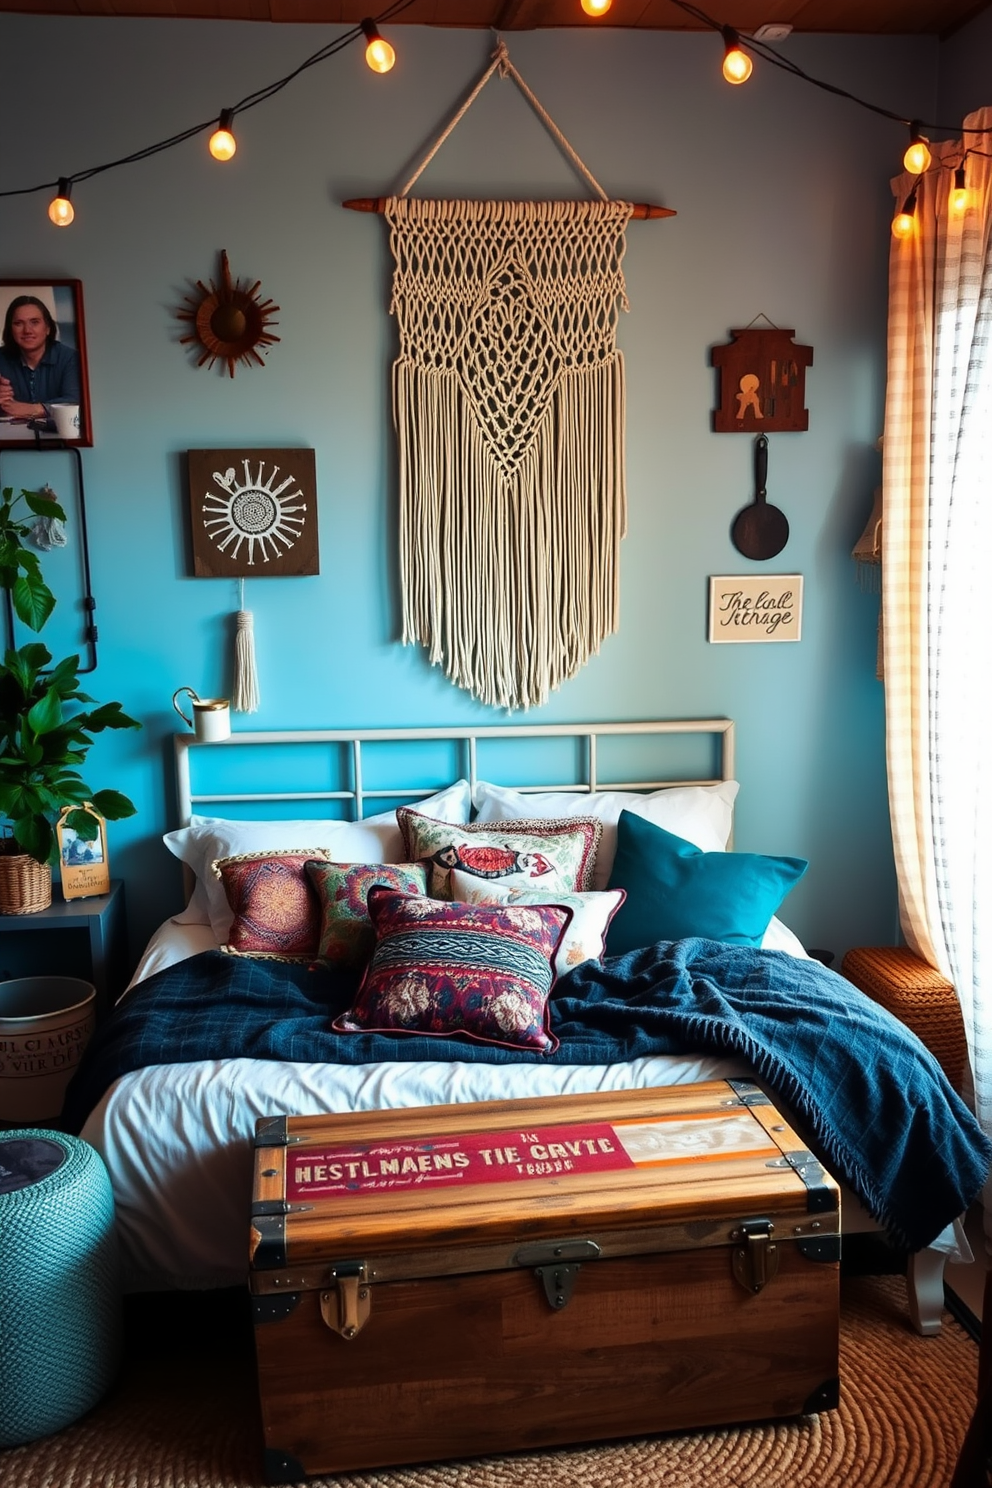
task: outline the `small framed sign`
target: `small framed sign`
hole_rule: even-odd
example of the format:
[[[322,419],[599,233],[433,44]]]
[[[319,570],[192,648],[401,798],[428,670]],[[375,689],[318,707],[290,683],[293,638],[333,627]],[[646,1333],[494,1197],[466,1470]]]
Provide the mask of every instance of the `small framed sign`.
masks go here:
[[[713,643],[797,642],[801,637],[803,582],[802,574],[750,576],[710,576],[708,640]]]
[[[63,897],[67,900],[108,894],[110,890],[110,872],[107,852],[105,819],[89,805],[64,807],[56,826]],[[68,815],[84,811],[96,828],[96,835],[91,838],[83,836],[67,823]]]

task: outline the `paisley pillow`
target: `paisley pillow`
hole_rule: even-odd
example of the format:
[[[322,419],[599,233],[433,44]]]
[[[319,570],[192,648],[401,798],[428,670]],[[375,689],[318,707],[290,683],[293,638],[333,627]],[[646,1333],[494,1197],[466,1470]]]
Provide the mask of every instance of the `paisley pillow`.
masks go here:
[[[336,965],[352,967],[367,964],[374,948],[375,936],[367,905],[367,895],[373,886],[389,887],[406,893],[425,894],[427,871],[424,865],[345,864],[314,860],[306,862],[306,870],[315,889],[320,907],[321,921],[317,953],[320,958]]]
[[[559,906],[477,906],[403,894],[388,888],[371,887],[367,904],[376,935],[376,947],[351,1010],[335,1019],[334,1028],[342,1032],[378,1031],[461,1038],[534,1052],[552,1053],[560,1042],[550,1030],[547,1002],[555,980],[554,957],[572,912]]]

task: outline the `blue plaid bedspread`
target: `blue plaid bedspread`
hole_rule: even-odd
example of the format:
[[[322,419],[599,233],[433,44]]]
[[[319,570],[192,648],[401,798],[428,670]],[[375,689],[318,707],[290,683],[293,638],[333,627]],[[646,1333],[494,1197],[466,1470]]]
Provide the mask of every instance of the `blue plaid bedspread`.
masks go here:
[[[551,1022],[561,1044],[553,1056],[499,1048],[456,1037],[333,1032],[330,1021],[350,1005],[356,982],[330,970],[205,952],[157,974],[130,993],[95,1034],[67,1094],[63,1121],[74,1132],[117,1077],[149,1065],[243,1057],[342,1064],[417,1060],[610,1064],[658,1054],[693,1051],[744,1056],[768,1090],[786,1102],[829,1169],[849,1186],[898,1243],[912,1249],[924,1247],[978,1195],[992,1162],[992,1146],[927,1049],[902,1024],[821,963],[697,938],[659,944],[599,963],[589,962],[560,979],[551,997]]]

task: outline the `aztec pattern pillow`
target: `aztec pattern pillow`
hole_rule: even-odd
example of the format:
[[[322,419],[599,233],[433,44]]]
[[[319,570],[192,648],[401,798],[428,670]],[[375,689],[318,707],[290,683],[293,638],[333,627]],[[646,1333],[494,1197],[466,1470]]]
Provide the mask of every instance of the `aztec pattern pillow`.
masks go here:
[[[421,864],[394,865],[382,864],[343,864],[312,860],[306,863],[306,870],[317,894],[321,918],[317,956],[335,965],[353,967],[367,964],[375,945],[375,936],[367,905],[368,892],[374,886],[388,887],[403,892],[421,895],[426,893],[427,869]]]
[[[593,817],[556,820],[519,820],[455,826],[419,813],[411,808],[400,807],[397,814],[410,860],[430,860],[428,891],[435,898],[452,900],[450,874],[455,869],[485,881],[498,881],[516,887],[539,888],[553,894],[590,889],[602,830],[601,823]]]
[[[663,940],[700,937],[741,945],[759,947],[771,919],[784,898],[807,870],[807,860],[745,853],[703,852],[687,841],[624,810],[618,821],[618,844],[610,884],[627,888],[627,899],[609,929],[607,951],[612,957]]]
[[[497,883],[480,881],[455,869],[450,876],[454,900],[477,904],[496,903],[516,905],[551,904],[568,908],[572,911],[572,917],[564,933],[555,957],[555,973],[560,977],[588,960],[600,960],[604,954],[607,930],[613,917],[624,901],[625,893],[623,889],[584,893],[546,894],[540,889],[518,889]]]
[[[551,1053],[559,1042],[550,1029],[547,1001],[555,980],[554,958],[571,911],[555,906],[477,906],[403,894],[387,888],[372,887],[367,901],[377,939],[373,956],[351,1010],[335,1019],[333,1027],[341,1032],[382,1031],[437,1036],[456,1036],[517,1049]]]
[[[306,959],[316,955],[320,931],[320,910],[316,892],[307,875],[305,864],[314,857],[314,848],[307,848],[275,854],[262,852],[221,859],[212,864],[212,872],[220,880],[233,916],[224,949],[232,953]]]

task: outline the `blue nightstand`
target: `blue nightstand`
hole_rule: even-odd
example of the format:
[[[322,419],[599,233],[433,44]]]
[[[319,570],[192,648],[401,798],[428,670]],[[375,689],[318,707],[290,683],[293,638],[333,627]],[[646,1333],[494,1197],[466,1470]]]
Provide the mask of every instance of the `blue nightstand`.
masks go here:
[[[53,885],[53,903],[41,911],[19,915],[0,915],[0,975],[0,979],[18,976],[60,974],[77,976],[90,980],[95,987],[97,1020],[104,1018],[125,985],[127,970],[127,944],[124,885],[121,880],[112,880],[109,894],[68,901],[63,900],[59,884]]]

